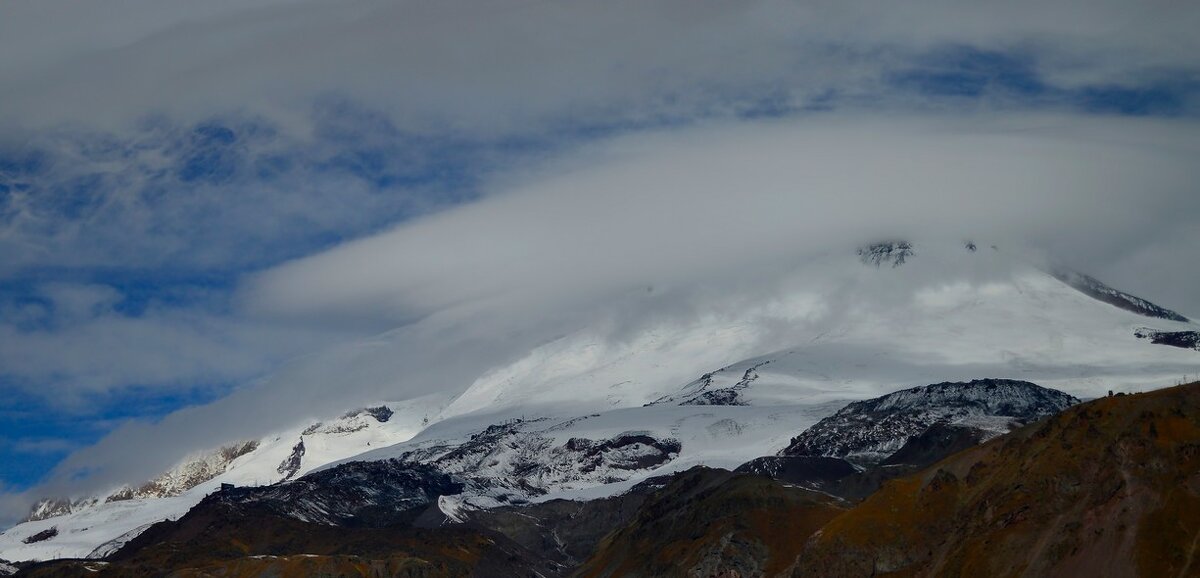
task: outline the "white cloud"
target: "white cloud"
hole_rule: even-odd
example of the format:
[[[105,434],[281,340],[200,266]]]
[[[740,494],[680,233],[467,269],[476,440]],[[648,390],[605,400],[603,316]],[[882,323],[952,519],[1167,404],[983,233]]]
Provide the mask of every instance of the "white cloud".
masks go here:
[[[643,325],[738,303],[767,302],[788,286],[782,281],[811,254],[833,252],[851,257],[857,244],[883,237],[901,236],[932,241],[974,238],[982,242],[1050,249],[1051,255],[1080,252],[1096,246],[1138,246],[1147,243],[1146,226],[1162,231],[1187,230],[1200,207],[1190,188],[1197,179],[1195,125],[1189,122],[1061,117],[857,119],[830,117],[781,123],[720,125],[614,139],[531,174],[510,177],[485,200],[431,216],[262,273],[246,282],[239,301],[244,318],[320,326],[332,319],[360,316],[391,320],[396,330],[299,360],[263,381],[209,406],[183,410],[155,425],[131,423],[65,461],[59,474],[85,468],[97,473],[85,483],[99,486],[153,473],[187,451],[256,435],[367,402],[463,389],[483,373],[559,335],[584,327],[609,323],[613,340]],[[1198,283],[1194,270],[1160,271],[1161,282]],[[1200,309],[1194,302],[1165,304],[1189,312]],[[887,295],[847,295],[846,299],[888,299]]]
[[[211,406],[183,410],[155,425],[133,422],[65,461],[56,484],[77,467],[108,466],[83,484],[100,485],[151,474],[190,450],[252,435],[379,397],[461,389],[483,372],[566,330],[616,316],[632,326],[644,317],[685,316],[714,301],[768,297],[781,270],[817,251],[849,252],[862,241],[895,236],[982,239],[1042,249],[1116,285],[1198,315],[1195,218],[1199,211],[1196,121],[1025,114],[992,102],[970,102],[936,118],[911,113],[942,106],[887,86],[887,73],[917,63],[929,50],[956,45],[1030,56],[1035,75],[1058,87],[1154,84],[1167,76],[1194,84],[1200,50],[1200,6],[1168,2],[908,2],[615,0],[610,2],[317,0],[118,0],[9,0],[0,12],[0,123],[12,147],[49,125],[67,132],[104,127],[126,137],[129,120],[162,112],[178,127],[227,114],[271,117],[284,137],[261,143],[268,153],[310,143],[313,102],[333,95],[381,112],[387,124],[434,133],[529,136],[586,125],[659,126],[667,119],[719,118],[769,96],[799,108],[832,93],[846,104],[837,114],[631,133],[491,178],[486,198],[247,278],[232,310],[162,306],[135,317],[114,310],[114,290],[70,283],[41,288],[60,309],[52,329],[36,327],[46,314],[35,305],[15,306],[0,323],[0,366],[23,381],[72,383],[90,393],[129,384],[251,379],[291,355],[346,336],[345,327],[397,327],[387,334],[305,358]],[[198,270],[225,264],[282,242],[298,227],[352,235],[381,225],[361,216],[390,208],[364,183],[297,172],[272,181],[186,187],[172,176],[171,137],[148,147],[134,135],[131,156],[111,159],[109,197],[83,219],[64,223],[50,211],[16,210],[0,242],[14,256],[0,271],[36,266],[166,266],[179,257]],[[169,200],[134,198],[147,174],[167,175],[153,190]],[[11,193],[7,201],[36,204],[29,194]]]
[[[89,415],[88,404],[98,397],[128,388],[151,386],[159,390],[238,383],[265,373],[284,360],[301,352],[348,337],[346,333],[328,327],[317,330],[284,324],[253,323],[199,307],[173,307],[151,304],[140,315],[129,315],[113,308],[123,296],[116,290],[106,286],[60,283],[51,283],[37,290],[38,305],[15,307],[0,322],[0,373],[10,386],[24,388],[56,406]]]
[[[1139,82],[1149,75],[1176,68],[1195,71],[1200,10],[1192,5],[1164,2],[1012,2],[983,4],[928,0],[917,2],[759,0],[739,3],[679,0],[588,2],[489,1],[277,0],[196,3],[179,0],[129,0],[102,6],[76,0],[16,0],[7,3],[0,28],[0,97],[6,102],[2,119],[12,122],[111,121],[156,111],[206,115],[215,110],[255,110],[286,118],[321,95],[337,92],[390,111],[404,125],[441,126],[445,121],[468,130],[520,126],[532,120],[585,114],[633,117],[670,111],[685,114],[723,101],[714,95],[782,90],[800,99],[828,89],[883,97],[879,73],[931,47],[948,44],[1032,51],[1042,56],[1042,72],[1063,84]]]
[[[304,315],[369,308],[371,314],[403,319],[485,299],[521,300],[538,305],[567,294],[575,298],[638,285],[689,282],[726,267],[785,259],[807,250],[848,247],[876,237],[934,234],[956,238],[987,238],[1042,247],[1067,256],[1086,250],[1107,253],[1136,244],[1148,226],[1166,231],[1189,226],[1200,202],[1192,195],[1195,122],[1040,116],[942,119],[847,118],[834,116],[790,121],[721,125],[613,139],[477,203],[273,269],[252,281],[244,296],[253,311]]]

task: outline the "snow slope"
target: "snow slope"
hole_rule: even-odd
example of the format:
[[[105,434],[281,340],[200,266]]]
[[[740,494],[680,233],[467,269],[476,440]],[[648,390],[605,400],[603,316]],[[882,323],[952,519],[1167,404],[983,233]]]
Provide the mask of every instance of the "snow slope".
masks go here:
[[[636,334],[615,337],[601,328],[589,328],[539,347],[520,360],[482,376],[444,411],[444,417],[468,414],[475,411],[560,405],[578,412],[656,403],[702,403],[703,392],[739,393],[735,398],[747,404],[809,403],[838,398],[869,398],[914,385],[986,377],[1024,379],[1086,399],[1125,389],[1165,386],[1200,368],[1200,356],[1135,338],[1135,332],[1150,321],[1161,331],[1197,330],[1200,324],[1143,316],[1095,299],[1046,272],[1000,250],[914,246],[901,265],[879,267],[843,255],[800,265],[781,293],[761,302],[722,304],[685,323],[669,321],[647,326]]]
[[[1200,357],[1195,350],[1157,345],[1134,334],[1149,323],[1161,331],[1196,331],[1198,324],[1143,315],[1102,301],[1005,251],[952,244],[945,246],[905,245],[902,259],[874,244],[859,258],[852,252],[784,265],[783,279],[750,299],[711,300],[690,314],[583,328],[548,342],[440,397],[386,404],[396,414],[384,423],[363,414],[344,416],[315,427],[309,422],[259,440],[257,448],[229,463],[221,474],[176,495],[107,502],[102,498],[65,515],[19,525],[0,535],[0,558],[15,560],[84,555],[152,521],[179,516],[222,482],[266,485],[341,461],[395,458],[431,463],[472,478],[472,491],[442,508],[452,517],[457,508],[560,497],[589,498],[617,493],[643,479],[700,464],[732,468],[754,457],[776,454],[795,435],[851,400],[870,398],[918,385],[983,378],[1021,379],[1083,398],[1169,385],[1200,370]],[[58,537],[25,545],[21,540],[53,526]],[[471,443],[492,428],[488,443]],[[580,455],[597,464],[584,472]]]

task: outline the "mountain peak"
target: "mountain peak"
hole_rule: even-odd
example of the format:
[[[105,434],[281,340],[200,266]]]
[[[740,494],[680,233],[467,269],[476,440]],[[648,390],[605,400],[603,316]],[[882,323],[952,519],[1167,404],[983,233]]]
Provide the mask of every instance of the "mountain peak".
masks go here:
[[[897,267],[903,264],[906,260],[914,255],[912,243],[904,240],[893,240],[881,242],[871,243],[858,249],[858,255],[864,264],[873,265],[878,268],[886,263],[890,263],[892,267]]]

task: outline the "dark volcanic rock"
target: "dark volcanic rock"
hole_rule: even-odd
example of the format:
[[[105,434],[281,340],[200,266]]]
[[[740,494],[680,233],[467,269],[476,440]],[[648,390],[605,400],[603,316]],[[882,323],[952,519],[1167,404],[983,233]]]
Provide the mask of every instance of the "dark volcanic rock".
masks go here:
[[[851,501],[857,501],[873,493],[886,481],[910,473],[1024,424],[1058,412],[1078,401],[1069,395],[1022,381],[989,379],[958,383],[950,382],[908,389],[878,398],[852,403],[801,433],[779,455],[759,458],[742,465],[737,470],[756,473],[781,481],[816,490]]]
[[[737,468],[735,472],[759,474],[783,482],[796,484],[815,489],[832,488],[837,481],[857,473],[857,469],[844,459],[820,456],[767,456],[752,460]]]
[[[684,387],[681,394],[662,397],[644,405],[676,404],[681,406],[690,405],[747,405],[742,398],[742,392],[746,390],[759,378],[758,369],[770,363],[769,359],[746,369],[739,380],[733,384],[725,387],[714,387],[713,381],[715,374],[724,372],[729,368],[722,368],[714,372],[710,372],[703,375],[697,380]]]
[[[369,407],[347,413],[342,418],[348,418],[363,414],[369,415],[380,423],[387,423],[394,414],[394,411],[387,406],[381,405],[382,406]]]
[[[1182,322],[1188,322],[1187,318],[1180,314],[1140,298],[1115,289],[1090,276],[1064,269],[1060,269],[1050,272],[1058,279],[1075,289],[1093,298],[1117,307],[1140,315]]]
[[[207,497],[179,520],[157,523],[100,562],[64,561],[35,565],[27,570],[29,576],[153,576],[300,575],[377,576],[561,576],[562,567],[485,528],[457,524],[438,528],[413,527],[412,522],[436,504],[439,496],[461,492],[463,485],[432,468],[387,460],[349,463],[268,487],[224,489]]]
[[[798,435],[780,454],[784,456],[822,456],[843,458],[858,465],[870,465],[882,462],[902,448],[912,437],[921,435],[937,423],[975,429],[993,436],[1018,426],[1056,413],[1078,402],[1073,396],[1027,382],[1001,379],[984,379],[967,382],[948,382],[912,388],[876,398],[852,403]]]
[[[1142,339],[1148,339],[1154,344],[1159,344],[1188,349],[1200,350],[1200,332],[1194,331],[1177,331],[1173,332],[1161,331],[1148,328],[1140,328],[1134,331],[1136,337]]]
[[[470,512],[466,524],[502,534],[541,558],[570,567],[576,566],[588,558],[608,534],[630,522],[648,497],[660,488],[640,487],[621,495],[608,498],[585,501],[557,500],[520,506],[510,506]]]
[[[41,531],[22,539],[22,542],[26,544],[31,544],[41,542],[52,539],[58,535],[58,531],[56,526],[51,527]]]
[[[285,480],[290,480],[299,470],[301,466],[303,457],[306,451],[303,439],[302,437],[293,448],[289,456],[282,461],[277,468],[277,472],[283,475]]]
[[[945,457],[979,444],[987,440],[988,434],[976,428],[958,426],[942,423],[935,423],[923,432],[910,438],[900,449],[881,462],[881,465],[909,465],[921,467],[933,464]]]
[[[566,445],[566,449],[579,453],[580,471],[584,473],[590,473],[603,466],[623,470],[638,470],[655,468],[671,460],[682,448],[680,442],[674,439],[660,440],[651,436],[642,434],[625,434],[609,439],[598,441],[580,438],[571,438]],[[606,460],[607,456],[621,453],[620,450],[640,445],[653,450],[648,452],[632,452],[626,460]]]
[[[227,489],[211,495],[200,503],[219,502],[235,509],[258,510],[311,523],[340,526],[378,527],[409,523],[441,496],[461,493],[464,484],[431,467],[390,460],[347,463],[330,469],[313,472],[295,480],[270,486]]]
[[[643,431],[627,431],[608,438],[594,439],[575,437],[560,442],[551,435],[554,427],[538,426],[539,420],[514,420],[490,426],[463,440],[425,445],[411,449],[398,456],[401,461],[428,465],[450,474],[467,484],[464,500],[470,501],[479,496],[509,504],[520,504],[563,485],[579,483],[611,483],[626,480],[642,472],[658,468],[676,458],[682,449],[678,439],[658,437]]]
[[[888,262],[893,267],[898,267],[906,262],[914,253],[911,243],[900,240],[874,243],[858,249],[858,255],[863,263],[879,267]]]

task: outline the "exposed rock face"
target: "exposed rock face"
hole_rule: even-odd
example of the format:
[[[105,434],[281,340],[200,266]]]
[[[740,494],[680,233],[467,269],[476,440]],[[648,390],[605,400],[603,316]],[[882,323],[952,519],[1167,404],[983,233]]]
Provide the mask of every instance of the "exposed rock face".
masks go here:
[[[1172,332],[1164,331],[1160,331],[1148,328],[1140,328],[1135,331],[1135,336],[1140,339],[1148,339],[1153,343],[1188,349],[1200,350],[1200,332],[1194,331],[1178,331]]]
[[[921,467],[928,466],[950,455],[977,445],[991,437],[990,433],[976,428],[959,426],[940,422],[932,425],[922,433],[909,438],[901,448],[880,463],[883,466],[907,465]]]
[[[875,243],[859,248],[858,253],[860,260],[865,264],[881,267],[885,264],[890,264],[893,268],[904,264],[906,260],[914,255],[912,244],[902,240],[891,241]]]
[[[380,406],[370,407],[362,409],[360,413],[369,415],[380,423],[387,423],[394,414],[393,410],[386,406]],[[348,415],[345,417],[352,417],[352,415]]]
[[[887,483],[881,490],[825,526],[801,557],[795,576],[859,576],[889,573],[908,576],[1101,576],[1193,576],[1200,572],[1195,556],[1200,534],[1200,383],[1142,394],[1108,397],[1073,407],[1056,416],[958,454],[918,474]]]
[[[283,480],[290,480],[299,470],[302,464],[303,457],[306,451],[303,439],[302,437],[293,448],[292,451],[286,459],[280,463],[277,468],[277,472],[283,475]]]
[[[157,477],[135,488],[127,487],[116,490],[104,498],[105,503],[135,499],[171,497],[176,496],[225,472],[227,468],[234,460],[255,450],[258,446],[258,441],[248,441],[233,444],[186,458],[181,464]],[[73,501],[59,498],[44,499],[35,504],[30,514],[24,521],[37,521],[71,513],[97,505],[101,500],[97,496]]]
[[[263,487],[236,488],[215,493],[200,503],[217,502],[238,510],[264,510],[272,514],[311,523],[338,526],[384,526],[409,523],[424,509],[437,502],[440,496],[460,493],[464,486],[451,477],[428,466],[401,463],[394,459],[366,462],[351,462],[331,469],[314,472],[292,481]]]
[[[793,438],[789,446],[780,452],[780,456],[821,456],[842,458],[861,466],[878,464],[902,449],[914,436],[920,436],[937,423],[944,429],[955,428],[979,432],[976,441],[1004,433],[1016,427],[1056,413],[1078,402],[1074,397],[1027,382],[1001,379],[985,379],[968,382],[948,382],[912,388],[877,398],[852,403]]]
[[[1088,275],[1065,269],[1059,269],[1051,272],[1055,277],[1079,291],[1095,299],[1134,313],[1145,316],[1183,322],[1190,321],[1185,317],[1178,313],[1137,297],[1115,289]]]
[[[230,463],[236,459],[257,449],[259,443],[255,441],[246,441],[222,447],[213,452],[203,453],[192,457],[173,469],[137,488],[126,488],[110,495],[105,501],[116,501],[139,498],[156,498],[176,496],[225,472]]]
[[[524,502],[534,497],[575,484],[590,485],[624,481],[640,471],[655,469],[676,458],[681,450],[680,441],[669,438],[659,438],[644,432],[628,431],[606,439],[571,438],[562,443],[556,442],[549,432],[537,431],[535,421],[514,420],[488,427],[462,442],[432,444],[410,450],[397,458],[403,462],[428,465],[463,480],[467,487],[463,495],[443,500],[444,510],[452,517],[458,516],[455,510],[463,504],[470,508]]]
[[[57,527],[50,527],[50,528],[34,534],[23,539],[22,542],[29,544],[40,542],[54,538],[58,535],[58,531]]]
[[[944,383],[910,389],[874,399],[853,403],[801,433],[779,455],[758,458],[741,465],[736,471],[765,475],[776,480],[817,490],[852,501],[857,501],[875,492],[885,481],[910,474],[959,451],[969,448],[1026,423],[1055,413],[1077,401],[1068,395],[1024,382],[1005,380],[979,380],[966,383]]]
[[[820,456],[767,456],[752,460],[737,468],[736,472],[758,474],[777,480],[840,495],[836,490],[839,481],[858,472],[856,468],[844,459]]]
[[[764,361],[748,368],[744,371],[740,380],[727,387],[714,387],[713,378],[715,373],[727,371],[726,368],[704,374],[697,380],[684,387],[681,395],[665,396],[645,405],[647,406],[663,404],[688,405],[747,405],[742,398],[742,392],[750,387],[754,381],[759,378],[758,369],[771,362]]]
[[[38,521],[47,519],[61,515],[67,514],[78,508],[87,506],[91,502],[74,502],[70,500],[58,498],[51,498],[42,500],[34,504],[29,515],[22,521]]]

